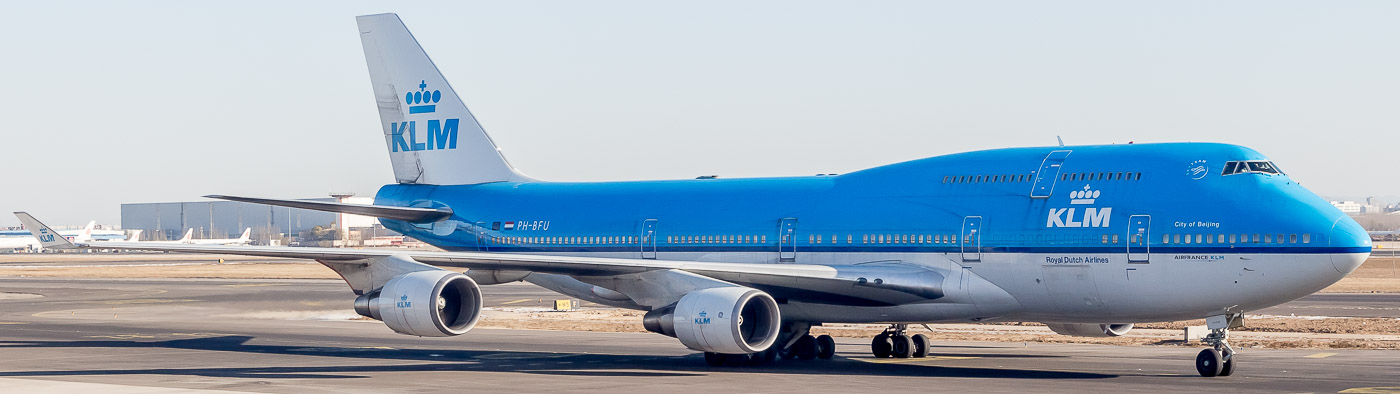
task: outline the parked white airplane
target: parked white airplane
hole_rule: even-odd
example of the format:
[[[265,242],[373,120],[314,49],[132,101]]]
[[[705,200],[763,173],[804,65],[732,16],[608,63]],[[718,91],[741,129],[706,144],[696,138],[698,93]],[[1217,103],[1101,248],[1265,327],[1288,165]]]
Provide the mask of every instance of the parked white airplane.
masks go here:
[[[238,238],[210,239],[189,239],[189,233],[186,234],[186,238],[182,239],[181,243],[200,245],[246,245],[250,243],[251,228],[246,228],[242,235]]]
[[[32,235],[30,231],[26,230],[7,230],[0,233],[0,250],[14,250],[25,249],[39,251],[43,249],[42,243]],[[95,226],[95,220],[90,222],[81,230],[68,230],[60,231],[57,233],[73,242],[88,242],[96,240],[93,237]]]
[[[192,238],[193,228],[189,228],[181,238],[176,240],[156,241],[141,241],[139,237],[142,231],[143,230],[136,230],[127,241],[129,243],[138,243],[148,245],[175,244],[189,244]]]

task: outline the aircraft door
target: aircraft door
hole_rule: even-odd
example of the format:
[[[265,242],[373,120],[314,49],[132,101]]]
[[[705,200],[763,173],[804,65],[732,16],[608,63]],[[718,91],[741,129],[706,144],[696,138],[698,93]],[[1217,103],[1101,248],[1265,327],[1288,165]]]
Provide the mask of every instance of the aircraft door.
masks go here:
[[[1128,242],[1127,247],[1128,261],[1131,263],[1149,263],[1150,251],[1149,245],[1150,241],[1150,215],[1132,215],[1129,219],[1129,224],[1127,238]]]
[[[795,261],[796,253],[796,244],[797,240],[795,232],[797,218],[784,218],[780,220],[778,238],[779,242],[778,249],[780,262],[791,262]]]
[[[645,259],[656,259],[656,226],[659,220],[653,219],[647,219],[643,221],[640,235],[641,257]]]
[[[478,251],[486,252],[489,251],[489,236],[487,232],[490,228],[488,223],[484,222],[476,222],[475,225],[476,240]]]
[[[981,260],[980,242],[982,237],[982,217],[978,216],[970,216],[964,218],[961,235],[962,240],[961,247],[962,258],[964,262],[976,262]]]
[[[1049,198],[1058,179],[1061,167],[1066,158],[1072,152],[1068,150],[1057,150],[1049,153],[1045,158],[1036,174],[1031,193],[1031,198]]]

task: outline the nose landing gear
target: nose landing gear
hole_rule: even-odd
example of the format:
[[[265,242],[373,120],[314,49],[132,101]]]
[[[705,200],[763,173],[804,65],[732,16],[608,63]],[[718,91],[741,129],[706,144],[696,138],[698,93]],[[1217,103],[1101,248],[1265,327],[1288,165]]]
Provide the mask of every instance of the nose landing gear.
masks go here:
[[[1235,358],[1236,352],[1229,346],[1228,341],[1229,328],[1242,327],[1243,313],[1214,316],[1207,318],[1207,324],[1211,332],[1201,340],[1212,347],[1202,350],[1196,358],[1196,368],[1199,374],[1204,377],[1229,376],[1233,373],[1235,366]]]
[[[928,353],[929,338],[921,333],[911,336],[907,334],[907,324],[893,324],[883,332],[874,337],[871,347],[873,355],[877,358],[896,357],[894,358],[926,357]]]

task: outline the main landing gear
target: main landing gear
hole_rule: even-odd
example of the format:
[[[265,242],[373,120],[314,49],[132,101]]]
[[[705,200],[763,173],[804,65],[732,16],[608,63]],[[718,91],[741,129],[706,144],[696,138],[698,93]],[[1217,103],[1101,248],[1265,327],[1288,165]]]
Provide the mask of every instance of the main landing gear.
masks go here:
[[[871,346],[872,354],[877,358],[908,358],[912,357],[920,358],[928,356],[929,341],[928,337],[922,334],[918,334],[911,336],[907,334],[907,324],[893,324],[888,329],[873,338]]]
[[[783,325],[782,331],[774,344],[762,352],[747,354],[725,354],[709,352],[704,353],[705,362],[711,366],[752,366],[769,364],[780,358],[787,360],[795,359],[804,361],[816,359],[831,359],[835,352],[835,339],[829,335],[810,336],[810,323],[796,322],[790,322]]]
[[[1204,377],[1229,376],[1234,372],[1236,353],[1227,343],[1229,328],[1242,327],[1243,314],[1233,314],[1208,317],[1207,324],[1211,332],[1201,340],[1212,347],[1203,350],[1196,356],[1196,368],[1199,374]]]

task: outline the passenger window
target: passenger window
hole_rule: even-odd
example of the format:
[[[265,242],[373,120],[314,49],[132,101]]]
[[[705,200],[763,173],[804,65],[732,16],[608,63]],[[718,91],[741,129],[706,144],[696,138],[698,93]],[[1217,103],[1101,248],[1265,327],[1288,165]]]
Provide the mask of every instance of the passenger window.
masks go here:
[[[1237,242],[1237,239],[1236,234],[1229,234],[1229,243],[1233,244]]]
[[[1296,244],[1297,242],[1297,235],[1295,234],[1290,234],[1289,241],[1290,244]]]
[[[1069,178],[1069,174],[1062,174],[1062,181],[1067,181]]]
[[[1102,237],[1102,244],[1108,244],[1109,242],[1109,235],[1105,234],[1103,234]]]
[[[1200,234],[1196,234],[1195,237],[1196,237],[1195,242],[1198,244],[1202,243],[1202,238],[1204,237]]]
[[[1176,234],[1174,235],[1173,236],[1173,244],[1177,244],[1181,243],[1181,241],[1180,234]]]
[[[943,183],[945,183],[945,184],[949,182],[949,176],[944,176],[943,179]]]
[[[1285,239],[1284,234],[1278,234],[1276,238],[1278,244],[1282,244],[1285,243]]]
[[[1170,244],[1170,238],[1169,240],[1170,235],[1164,234],[1162,240],[1162,244]]]
[[[1304,244],[1306,244],[1310,243],[1310,234],[1308,233],[1306,233],[1302,235],[1302,240]]]
[[[1272,234],[1264,234],[1264,243],[1269,244],[1267,243],[1272,243]]]
[[[766,243],[766,235],[762,235],[764,236],[761,236],[761,243]]]

